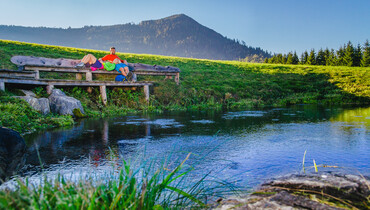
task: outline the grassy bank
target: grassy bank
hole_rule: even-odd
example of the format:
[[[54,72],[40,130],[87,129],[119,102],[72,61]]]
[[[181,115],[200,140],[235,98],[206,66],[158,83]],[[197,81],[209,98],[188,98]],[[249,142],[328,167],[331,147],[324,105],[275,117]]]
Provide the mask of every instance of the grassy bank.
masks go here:
[[[12,97],[16,94],[13,93],[0,91],[0,126],[10,128],[17,131],[22,135],[28,133],[33,132],[37,130],[50,128],[55,127],[60,127],[69,126],[74,124],[74,119],[70,116],[63,116],[52,114],[45,116],[33,109],[26,101]]]
[[[338,67],[266,64],[255,64],[233,61],[219,61],[140,54],[118,53],[118,55],[132,63],[140,63],[175,66],[181,68],[180,80],[181,84],[177,86],[172,80],[163,81],[163,77],[139,77],[139,81],[143,79],[157,81],[152,91],[150,103],[146,104],[141,90],[108,89],[108,107],[103,107],[100,101],[98,90],[94,89],[93,94],[87,94],[85,89],[77,88],[64,88],[68,94],[81,100],[86,111],[89,116],[102,116],[121,115],[131,112],[142,110],[151,111],[219,108],[245,108],[269,106],[285,106],[295,104],[370,104],[370,68],[352,67]],[[102,57],[109,52],[42,45],[0,40],[0,68],[17,69],[15,65],[10,62],[10,58],[15,55],[28,55],[55,58],[66,58],[81,59],[86,53],[91,53],[98,57]],[[44,76],[54,78],[58,78],[62,75],[54,74]]]

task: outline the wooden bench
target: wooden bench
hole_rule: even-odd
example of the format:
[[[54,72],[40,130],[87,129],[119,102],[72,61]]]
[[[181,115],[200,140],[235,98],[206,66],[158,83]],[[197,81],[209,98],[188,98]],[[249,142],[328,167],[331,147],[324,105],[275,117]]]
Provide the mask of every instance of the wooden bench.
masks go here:
[[[72,73],[76,73],[76,77],[77,81],[82,79],[82,75],[85,74],[86,76],[86,80],[88,81],[92,81],[93,79],[92,75],[95,74],[117,75],[118,75],[122,74],[114,70],[112,71],[101,70],[91,71],[90,69],[84,68],[78,69],[80,68],[68,67],[56,67],[36,66],[26,65],[21,67],[21,69],[30,71],[34,71],[36,75],[35,76],[36,79],[40,79],[40,73],[41,71],[46,72],[51,72]],[[165,79],[169,79],[173,76],[176,83],[177,84],[179,84],[180,74],[180,72],[176,70],[168,70],[164,71],[141,69],[135,69],[137,70],[132,70],[132,73],[138,75],[146,75],[165,76]]]
[[[92,74],[113,74],[118,75],[121,73],[114,70],[110,71],[101,70],[93,71],[87,68],[76,68],[75,65],[81,61],[77,60],[61,58],[56,59],[54,58],[49,58],[29,56],[14,56],[11,58],[11,62],[17,65],[20,70],[32,70],[36,72],[35,79],[40,79],[39,71],[57,72],[61,72],[76,73],[76,79],[82,79],[82,74],[86,74],[86,81],[92,81]],[[146,75],[165,76],[165,79],[170,79],[168,78],[174,77],[175,82],[179,85],[180,77],[180,69],[176,67],[168,66],[152,65],[137,63],[129,63],[128,66],[131,72],[136,75]]]
[[[22,71],[22,76],[19,75],[20,71],[14,70],[8,70],[0,69],[0,90],[5,90],[5,83],[15,84],[19,84],[39,86],[46,86],[47,93],[50,95],[55,86],[56,87],[72,86],[77,87],[100,87],[100,92],[102,99],[103,104],[106,105],[107,101],[106,87],[143,87],[144,91],[145,99],[149,102],[149,88],[153,83],[148,81],[134,82],[127,82],[105,81],[97,81],[75,80],[68,80],[46,79],[39,79],[32,77],[35,72],[33,71]]]
[[[93,92],[91,87],[99,86],[102,99],[105,106],[107,101],[106,87],[143,87],[146,101],[149,101],[149,87],[153,83],[148,81],[132,82],[100,81],[93,80],[93,74],[119,75],[120,73],[115,70],[111,71],[101,70],[92,71],[88,68],[76,68],[75,65],[81,61],[61,58],[57,59],[28,56],[13,56],[10,61],[18,66],[18,71],[14,70],[0,70],[0,90],[5,90],[5,83],[36,85],[41,85],[46,86],[47,92],[50,94],[52,90],[55,86],[86,86],[89,93]],[[165,80],[174,76],[175,83],[179,84],[180,75],[180,69],[175,67],[167,66],[151,65],[136,63],[129,63],[130,72],[136,75],[156,75],[165,76]],[[74,73],[76,76],[76,80],[66,80],[46,79],[40,78],[40,72]],[[86,80],[82,80],[84,74]]]

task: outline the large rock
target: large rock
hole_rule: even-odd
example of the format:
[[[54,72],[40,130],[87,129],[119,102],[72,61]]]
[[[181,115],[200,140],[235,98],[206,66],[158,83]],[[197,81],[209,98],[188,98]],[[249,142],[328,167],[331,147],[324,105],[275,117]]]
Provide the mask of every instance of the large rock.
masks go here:
[[[72,97],[66,96],[67,95],[60,90],[58,89],[53,89],[52,93],[49,97],[49,100],[51,112],[56,113],[62,115],[70,115],[74,116],[73,110],[75,109],[79,109],[83,115],[84,114],[85,114],[82,106],[80,101]]]
[[[217,207],[219,209],[298,209],[340,209],[344,208],[357,209],[366,209],[370,204],[369,198],[370,194],[370,178],[357,175],[349,175],[330,173],[318,173],[320,174],[298,175],[291,175],[266,182],[260,186],[258,190],[247,197],[222,200]]]
[[[45,115],[50,113],[49,99],[45,98],[36,98],[36,96],[32,91],[24,90],[20,90],[26,95],[24,96],[16,96],[16,98],[20,98],[25,100],[31,107]]]
[[[30,96],[22,96],[17,98],[23,98],[31,107],[45,115],[50,113],[49,99],[45,98],[37,98]]]
[[[36,98],[36,94],[33,92],[29,90],[21,90],[25,95],[26,96],[30,96]]]
[[[25,160],[26,145],[24,139],[16,131],[6,128],[0,127],[0,183],[16,173],[19,169],[23,167]]]

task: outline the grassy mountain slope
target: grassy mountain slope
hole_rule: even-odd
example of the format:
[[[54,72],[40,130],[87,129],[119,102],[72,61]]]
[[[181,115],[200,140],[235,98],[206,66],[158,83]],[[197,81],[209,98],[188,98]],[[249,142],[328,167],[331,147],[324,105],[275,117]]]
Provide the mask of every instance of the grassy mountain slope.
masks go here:
[[[270,55],[259,48],[255,48],[243,45],[236,41],[229,39],[214,31],[200,24],[193,19],[185,15],[181,14],[157,20],[142,21],[140,24],[125,24],[106,26],[86,26],[82,28],[70,28],[66,29],[58,28],[34,27],[8,26],[0,26],[0,39],[5,39],[23,41],[35,43],[56,45],[61,46],[70,46],[88,49],[106,50],[113,45],[122,52],[141,53],[187,57],[226,60],[235,60],[242,59],[248,56],[258,55],[262,57],[270,57]]]
[[[216,61],[151,55],[118,53],[120,57],[129,60],[127,62],[177,66],[181,69],[180,80],[180,86],[176,85],[173,80],[163,81],[163,77],[156,77],[138,78],[158,81],[152,90],[151,100],[148,106],[144,101],[142,91],[115,89],[108,89],[108,107],[103,107],[99,99],[99,90],[95,88],[93,94],[86,93],[85,89],[77,88],[64,89],[69,94],[81,100],[89,115],[114,115],[121,114],[136,110],[158,110],[222,108],[242,108],[259,107],[268,105],[281,106],[306,103],[341,104],[349,103],[370,104],[370,68],[350,67],[337,67],[290,65],[255,64],[233,61]],[[17,69],[9,60],[13,55],[29,55],[54,58],[72,58],[77,59],[90,52],[99,58],[109,52],[33,44],[10,41],[0,41],[0,68]],[[61,75],[45,75],[54,78],[59,78]]]

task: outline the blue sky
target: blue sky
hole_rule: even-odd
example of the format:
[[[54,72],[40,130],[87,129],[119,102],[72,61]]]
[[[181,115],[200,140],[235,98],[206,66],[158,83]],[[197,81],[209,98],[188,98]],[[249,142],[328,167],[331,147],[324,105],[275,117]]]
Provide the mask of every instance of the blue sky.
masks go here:
[[[308,1],[300,0],[188,0],[158,0],[154,1],[144,0],[129,1],[125,0],[28,0],[0,0],[1,7],[0,20],[0,25],[38,26],[72,28],[82,27],[86,25],[106,25],[123,24],[131,22],[138,23],[143,20],[158,19],[172,15],[182,13],[191,17],[201,24],[208,27],[225,36],[245,41],[248,45],[261,48],[272,52],[283,53],[295,50],[300,53],[305,50],[324,48],[337,48],[351,40],[355,45],[364,43],[366,39],[370,39],[370,0],[312,0]]]

